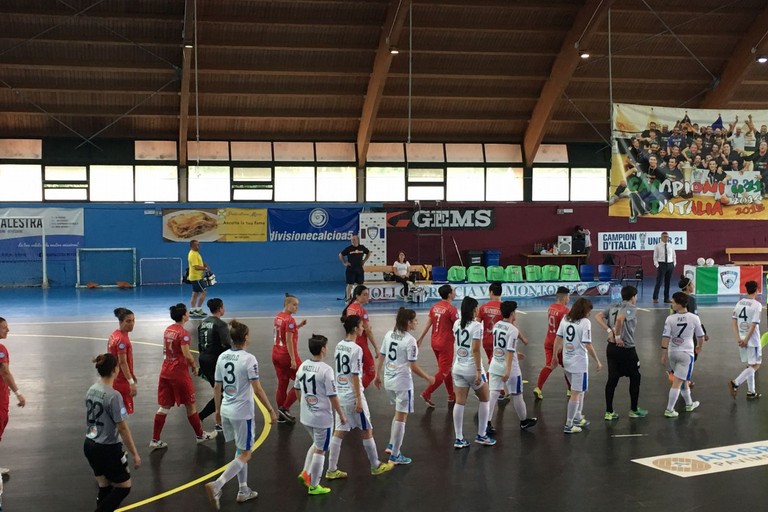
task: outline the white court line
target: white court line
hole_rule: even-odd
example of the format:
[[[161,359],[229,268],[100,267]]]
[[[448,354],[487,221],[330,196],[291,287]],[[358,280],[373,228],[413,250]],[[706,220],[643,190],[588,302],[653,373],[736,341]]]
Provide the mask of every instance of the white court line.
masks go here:
[[[611,437],[618,438],[633,437],[637,437],[648,436],[648,434],[620,434],[616,435],[612,435]]]

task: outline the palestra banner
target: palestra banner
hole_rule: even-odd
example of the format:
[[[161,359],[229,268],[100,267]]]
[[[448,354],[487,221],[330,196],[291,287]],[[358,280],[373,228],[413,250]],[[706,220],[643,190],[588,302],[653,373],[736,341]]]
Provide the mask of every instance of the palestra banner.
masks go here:
[[[47,260],[74,260],[77,248],[83,246],[84,236],[84,210],[80,208],[8,208],[0,210],[0,262],[40,261],[42,257],[42,234],[44,229],[46,238]]]

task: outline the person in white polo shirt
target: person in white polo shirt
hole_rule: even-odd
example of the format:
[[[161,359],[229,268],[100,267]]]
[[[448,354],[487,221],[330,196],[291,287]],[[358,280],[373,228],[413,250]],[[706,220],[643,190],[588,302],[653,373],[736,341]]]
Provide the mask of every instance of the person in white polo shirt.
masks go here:
[[[657,269],[657,273],[653,295],[653,303],[658,303],[659,291],[663,277],[664,283],[664,303],[671,303],[669,291],[671,279],[676,263],[676,253],[669,239],[669,234],[663,231],[659,243],[654,247],[653,256],[653,261],[654,265]]]

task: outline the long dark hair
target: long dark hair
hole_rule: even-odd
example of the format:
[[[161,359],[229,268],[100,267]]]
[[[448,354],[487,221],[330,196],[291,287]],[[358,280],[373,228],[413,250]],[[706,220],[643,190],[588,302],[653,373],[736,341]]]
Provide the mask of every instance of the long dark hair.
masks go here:
[[[395,324],[395,330],[404,333],[408,331],[408,326],[409,322],[416,318],[416,312],[411,309],[407,309],[404,307],[400,307],[397,314]]]
[[[110,376],[118,364],[116,357],[110,353],[107,353],[96,356],[92,361],[95,365],[97,371],[101,377],[106,377]]]
[[[368,289],[365,285],[360,284],[355,287],[351,297],[344,309],[341,316],[342,324],[347,316],[347,312],[348,308],[362,293]]]
[[[460,325],[462,329],[469,323],[474,320],[474,312],[478,305],[478,301],[471,297],[464,297],[461,304],[460,311]]]
[[[343,318],[342,322],[344,326],[345,332],[348,335],[353,334],[355,330],[358,326],[362,320],[360,316],[354,315],[350,315]]]
[[[249,330],[248,326],[234,319],[229,322],[230,330],[230,334],[232,341],[233,345],[238,346],[242,346],[245,342],[245,337],[249,334]]]
[[[575,322],[587,317],[589,313],[593,308],[592,302],[588,299],[582,297],[577,300],[568,314],[567,319],[572,322]]]

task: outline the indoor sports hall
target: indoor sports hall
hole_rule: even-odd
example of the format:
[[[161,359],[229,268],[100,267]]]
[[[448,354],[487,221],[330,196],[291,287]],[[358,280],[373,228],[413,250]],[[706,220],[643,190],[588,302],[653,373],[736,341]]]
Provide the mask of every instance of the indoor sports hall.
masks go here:
[[[768,496],[763,480],[768,462],[768,397],[760,364],[765,341],[768,197],[768,4],[761,0],[93,0],[2,0],[0,12],[0,319],[0,511],[94,511],[99,490],[83,446],[93,441],[94,418],[86,409],[86,394],[98,379],[93,363],[120,325],[115,308],[133,311],[134,412],[126,419],[143,463],[131,471],[132,491],[112,511],[214,510],[204,485],[220,477],[237,453],[221,435],[198,444],[181,407],[171,408],[157,449],[158,380],[168,353],[163,334],[173,322],[168,308],[181,302],[189,311],[189,347],[199,364],[199,329],[211,297],[223,300],[225,321],[236,319],[250,328],[250,345],[269,404],[257,402],[246,490],[233,481],[224,486],[219,509],[326,511],[413,509],[457,511],[483,509],[684,510],[761,509]],[[298,357],[309,360],[308,339],[315,333],[329,338],[326,362],[338,373],[333,352],[344,336],[341,313],[362,282],[369,300],[363,305],[378,348],[402,307],[416,311],[417,362],[430,376],[441,372],[428,326],[449,284],[458,310],[464,300],[515,301],[521,392],[532,427],[521,428],[520,398],[494,396],[493,432],[479,421],[486,407],[470,392],[462,424],[468,448],[455,432],[454,403],[443,386],[424,399],[427,382],[416,374],[401,452],[412,460],[374,476],[358,430],[346,436],[337,466],[349,475],[306,487],[298,481],[311,441],[298,412],[316,398],[306,394],[287,411],[298,420],[269,423],[279,381],[272,360],[277,317],[295,295]],[[566,354],[593,349],[603,368],[591,360],[572,390],[587,385],[580,422],[560,366],[544,382],[541,371],[561,320],[551,308],[564,297],[563,307],[594,306],[582,326],[580,346],[563,337]],[[610,412],[605,393],[618,343],[603,321],[634,339],[641,377],[638,405],[631,404],[629,378],[620,378]],[[386,391],[371,384],[365,391],[379,462],[386,463],[394,410]],[[663,358],[703,342],[694,364],[676,355],[674,377]],[[214,395],[208,381],[193,377],[198,412]],[[704,326],[706,337],[684,338],[682,319]],[[467,348],[449,328],[451,351]],[[214,431],[214,416],[202,419],[203,432]],[[475,435],[497,441],[493,446],[476,443]],[[636,307],[621,297],[636,290]]]

